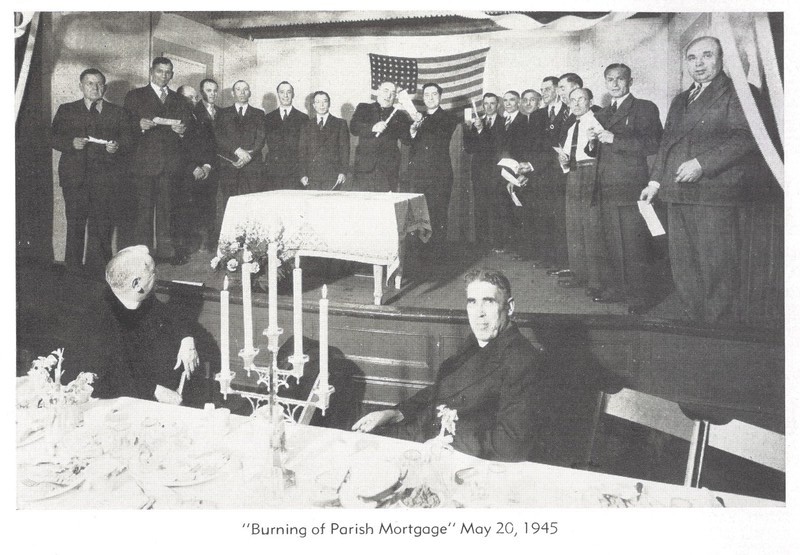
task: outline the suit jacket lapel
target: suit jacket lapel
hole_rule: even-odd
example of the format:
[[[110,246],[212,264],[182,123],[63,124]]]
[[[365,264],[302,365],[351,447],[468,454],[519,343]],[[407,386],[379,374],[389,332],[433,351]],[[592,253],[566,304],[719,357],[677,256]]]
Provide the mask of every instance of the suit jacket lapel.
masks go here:
[[[608,125],[605,127],[611,127],[613,126],[623,119],[628,117],[635,101],[635,97],[631,94],[621,104],[617,106],[616,112],[611,112],[611,116],[608,121]]]
[[[730,85],[730,80],[726,75],[722,74],[711,82],[707,89],[701,93],[699,97],[693,102],[691,106],[685,106],[689,95],[689,91],[685,91],[681,94],[680,107],[683,116],[680,120],[680,124],[676,131],[675,135],[671,138],[671,143],[677,142],[693,129],[706,114],[708,110],[721,95],[725,93]]]

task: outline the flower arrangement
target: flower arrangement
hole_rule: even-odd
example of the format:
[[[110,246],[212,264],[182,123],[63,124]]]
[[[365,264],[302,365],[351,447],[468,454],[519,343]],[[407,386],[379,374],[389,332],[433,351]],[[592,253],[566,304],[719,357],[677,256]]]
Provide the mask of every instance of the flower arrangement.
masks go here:
[[[283,228],[268,228],[258,222],[248,221],[237,225],[232,236],[224,235],[220,237],[216,256],[210,261],[211,268],[217,271],[225,271],[229,273],[238,272],[244,263],[250,263],[252,274],[262,274],[266,272],[268,265],[268,247],[270,243],[277,243],[277,254],[279,262],[278,275],[279,280],[288,275],[287,267],[292,259],[292,253],[297,247],[292,248],[286,244]]]
[[[51,405],[76,405],[88,402],[93,391],[92,384],[96,378],[95,374],[87,372],[82,372],[71,382],[65,386],[61,385],[61,380],[64,348],[54,350],[48,357],[39,357],[32,362],[31,369],[27,372],[31,382],[30,388],[33,393],[28,399],[26,405],[41,408]]]

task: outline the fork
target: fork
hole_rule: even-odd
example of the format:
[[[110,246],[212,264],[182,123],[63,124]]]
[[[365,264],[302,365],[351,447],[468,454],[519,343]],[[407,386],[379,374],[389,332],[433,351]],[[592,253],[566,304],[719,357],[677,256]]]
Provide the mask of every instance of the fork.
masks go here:
[[[65,487],[69,484],[66,484],[59,482],[45,480],[37,481],[27,478],[21,480],[22,484],[28,487],[36,486],[42,484],[50,484],[62,487]]]

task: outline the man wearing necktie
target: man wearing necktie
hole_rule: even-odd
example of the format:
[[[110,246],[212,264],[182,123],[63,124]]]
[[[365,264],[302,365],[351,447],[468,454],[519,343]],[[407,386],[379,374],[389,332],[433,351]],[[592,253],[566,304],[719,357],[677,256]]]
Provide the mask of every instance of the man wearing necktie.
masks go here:
[[[566,188],[566,221],[568,256],[571,273],[569,280],[558,282],[563,287],[586,287],[587,294],[593,297],[599,294],[600,281],[595,260],[592,256],[596,249],[596,239],[599,228],[597,207],[591,203],[595,180],[596,160],[594,156],[595,142],[592,135],[596,122],[591,111],[593,94],[588,88],[576,88],[569,94],[570,108],[574,121],[564,134],[559,160],[562,166],[568,168]]]
[[[503,97],[504,112],[505,118],[502,157],[520,161],[529,159],[529,144],[528,121],[525,115],[519,111],[520,101],[520,94],[514,90],[508,90]],[[514,186],[504,180],[503,182],[506,193],[503,201],[505,205],[506,218],[508,222],[502,244],[494,251],[500,253],[509,248],[513,249],[512,258],[521,259],[525,250],[522,245],[528,242],[524,237],[521,209],[513,204],[510,194],[514,190]]]
[[[282,81],[276,88],[276,93],[278,100],[278,108],[268,113],[265,118],[266,142],[267,147],[266,162],[266,176],[269,190],[282,189],[301,189],[299,163],[299,142],[300,130],[308,120],[308,115],[293,107],[294,90],[292,85],[286,81]]]
[[[219,183],[221,192],[218,196],[217,219],[221,223],[227,201],[231,196],[258,192],[266,190],[263,177],[262,149],[265,143],[264,112],[250,105],[251,90],[247,82],[239,79],[232,87],[234,105],[219,110],[215,129],[220,172]]]
[[[219,108],[215,105],[219,95],[219,87],[216,81],[210,78],[202,79],[199,85],[202,99],[194,108],[193,117],[193,123],[198,126],[198,135],[205,141],[209,141],[209,150],[214,153],[211,163],[212,170],[201,183],[196,183],[192,190],[192,197],[199,225],[205,234],[201,246],[203,250],[210,252],[216,252],[218,236],[217,207],[219,168],[224,161],[216,155],[217,147],[214,129]]]
[[[130,150],[132,139],[128,116],[122,108],[103,99],[106,78],[98,69],[90,68],[81,73],[79,83],[82,99],[59,106],[52,124],[52,147],[60,152],[58,175],[64,198],[67,228],[64,264],[71,270],[81,268],[86,250],[86,267],[99,277],[111,256],[112,236],[117,220],[117,206],[115,202],[124,180],[126,165],[126,156]],[[88,221],[88,244],[84,246],[85,231]],[[105,142],[90,142],[89,137]]]
[[[691,89],[681,93],[673,99],[667,116],[663,136],[650,173],[650,181],[639,197],[649,203],[658,198],[667,203],[669,253],[673,279],[687,318],[708,323],[735,318],[734,308],[739,291],[739,208],[747,199],[748,189],[753,186],[754,170],[758,165],[757,147],[731,80],[723,71],[723,51],[718,38],[704,35],[691,41],[685,51],[685,66],[694,83]]]
[[[156,57],[151,64],[149,85],[129,91],[125,98],[124,107],[129,112],[135,132],[136,142],[129,166],[131,174],[131,190],[135,197],[131,202],[135,208],[131,207],[128,211],[133,217],[128,220],[121,233],[121,245],[143,244],[153,248],[153,219],[155,214],[155,246],[156,259],[177,262],[170,229],[171,201],[170,197],[173,181],[178,178],[182,156],[182,138],[186,131],[186,126],[190,118],[190,110],[185,102],[175,91],[168,88],[168,84],[173,77],[173,64],[168,58]],[[125,231],[129,226],[131,231]]]
[[[396,99],[396,87],[394,83],[387,81],[380,84],[377,90],[375,103],[359,103],[350,122],[350,133],[358,138],[358,144],[356,148],[352,184],[347,190],[384,192],[389,191],[398,192],[400,161],[401,156],[398,142],[407,143],[410,139],[409,130],[411,120],[406,111],[394,107]]]
[[[541,217],[542,207],[541,188],[526,185],[517,189],[516,193],[522,205],[515,208],[520,224],[516,242],[517,259],[529,260],[534,268],[542,263],[539,248],[542,239],[538,236],[537,219]],[[542,129],[544,125],[543,115],[537,111],[542,101],[541,93],[532,89],[527,89],[521,93],[518,119],[526,125],[525,150],[520,162],[529,161],[533,158],[533,153],[540,148],[539,143],[542,139]]]
[[[313,105],[316,115],[300,129],[300,147],[299,154],[301,182],[304,188],[320,190],[332,190],[345,183],[349,166],[350,150],[350,140],[347,122],[330,114],[330,96],[324,91],[316,91],[313,95]]]
[[[496,164],[501,158],[503,146],[504,128],[503,118],[498,115],[499,97],[490,92],[483,95],[483,117],[478,117],[474,113],[472,123],[464,124],[464,147],[467,153],[471,154],[471,179],[473,196],[475,235],[476,242],[484,250],[501,248],[506,234],[508,214],[506,213],[508,196]]]
[[[630,68],[626,64],[616,63],[605,68],[604,76],[607,90],[611,98],[611,105],[599,111],[595,116],[603,129],[597,135],[599,144],[595,198],[600,211],[601,243],[597,254],[602,292],[592,300],[601,303],[627,301],[629,313],[640,314],[654,303],[658,282],[653,261],[657,259],[655,239],[651,236],[637,206],[638,195],[647,182],[649,173],[647,157],[656,153],[662,133],[662,127],[657,106],[652,102],[637,98],[629,91],[633,81]]]

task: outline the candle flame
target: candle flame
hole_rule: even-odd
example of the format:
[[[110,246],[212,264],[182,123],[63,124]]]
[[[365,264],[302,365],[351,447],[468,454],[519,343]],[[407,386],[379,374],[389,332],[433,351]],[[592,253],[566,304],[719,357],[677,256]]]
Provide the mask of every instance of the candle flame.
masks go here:
[[[229,286],[229,280],[227,274],[224,278],[223,285],[223,290],[227,291]]]
[[[325,283],[322,288],[322,297],[323,299],[327,299],[327,286]]]

